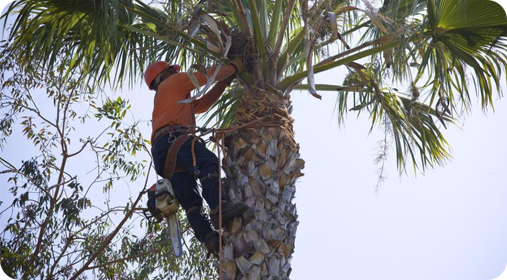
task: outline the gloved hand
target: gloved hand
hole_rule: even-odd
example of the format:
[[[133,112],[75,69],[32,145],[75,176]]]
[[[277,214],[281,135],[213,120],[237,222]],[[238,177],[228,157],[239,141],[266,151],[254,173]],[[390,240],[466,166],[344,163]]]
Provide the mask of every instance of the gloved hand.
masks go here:
[[[237,57],[228,64],[232,64],[236,67],[237,71],[235,74],[236,74],[241,71],[243,70],[244,66],[242,60],[242,58],[241,57]]]

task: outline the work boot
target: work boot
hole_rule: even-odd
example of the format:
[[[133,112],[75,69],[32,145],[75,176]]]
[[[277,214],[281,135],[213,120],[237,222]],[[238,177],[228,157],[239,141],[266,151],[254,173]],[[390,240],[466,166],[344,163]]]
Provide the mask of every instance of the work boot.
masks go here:
[[[207,249],[208,249],[209,253],[213,254],[216,257],[218,257],[219,251],[219,233],[215,231],[212,231],[206,234],[204,242]]]
[[[222,201],[222,227],[225,227],[226,223],[231,219],[235,217],[241,216],[250,207],[243,202],[234,203]],[[212,225],[215,229],[219,229],[219,207],[217,206],[216,208],[210,211],[210,217]]]

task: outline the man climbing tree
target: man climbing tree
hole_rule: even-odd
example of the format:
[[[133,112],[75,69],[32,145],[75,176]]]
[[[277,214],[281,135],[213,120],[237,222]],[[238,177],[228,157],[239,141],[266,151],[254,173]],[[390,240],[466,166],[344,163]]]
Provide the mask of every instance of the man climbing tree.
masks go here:
[[[190,97],[190,92],[197,87],[192,81],[187,73],[179,73],[180,65],[171,65],[163,61],[154,62],[147,69],[145,73],[145,81],[150,90],[155,90],[154,107],[152,120],[153,132],[151,137],[152,151],[156,171],[158,175],[170,180],[177,199],[185,211],[188,220],[198,240],[205,243],[206,247],[212,254],[217,255],[219,251],[219,234],[211,228],[210,221],[202,214],[203,196],[211,210],[210,216],[213,226],[218,229],[219,194],[218,175],[218,160],[215,154],[208,150],[204,144],[192,135],[196,130],[195,114],[206,112],[220,97],[226,88],[232,81],[242,65],[239,59],[228,65],[221,67],[215,78],[218,82],[208,93],[190,103],[178,103]],[[224,201],[222,205],[222,217],[225,222],[234,217],[239,216],[249,208],[244,202],[231,203]],[[206,84],[207,80],[212,77],[217,68],[210,68],[207,75],[199,72],[194,75],[200,86]],[[148,192],[149,197],[148,206],[153,215],[158,216],[154,203],[154,189]],[[202,188],[202,198],[197,188],[196,177],[200,180]],[[225,192],[221,197],[225,199]]]
[[[295,203],[296,183],[304,166],[293,130],[291,94],[294,89],[304,89],[318,99],[326,91],[336,97],[336,113],[341,121],[349,111],[368,115],[372,128],[380,127],[391,141],[399,171],[406,171],[406,166],[413,166],[414,171],[443,164],[450,156],[449,145],[443,133],[447,125],[469,110],[475,95],[485,109],[490,108],[500,90],[501,74],[507,66],[507,17],[502,7],[493,1],[477,0],[385,0],[375,6],[367,1],[330,0],[326,1],[290,0],[168,1],[152,4],[129,0],[100,1],[16,0],[6,13],[15,20],[10,32],[10,45],[19,52],[17,63],[26,71],[55,71],[57,63],[64,63],[63,74],[82,73],[84,87],[92,89],[113,83],[115,90],[140,80],[152,61],[178,61],[183,67],[205,62],[221,65],[225,72],[217,73],[221,81],[234,73],[234,66],[222,65],[227,59],[242,58],[246,70],[237,73],[238,86],[216,102],[216,127],[231,128],[225,138],[223,168],[230,184],[224,189],[230,201],[242,201],[252,209],[234,220],[223,232],[224,243],[220,274],[226,279],[289,279],[298,225],[298,216]],[[174,126],[187,126],[195,124],[192,110],[203,112],[228,82],[219,82],[209,94],[191,105],[178,105],[196,85],[189,84],[173,95],[171,86],[180,87],[177,80],[186,78],[176,67],[161,63],[164,73],[157,81],[158,71],[149,79],[148,86],[157,90],[152,137],[158,174],[163,175],[164,157],[176,132]],[[342,84],[316,84],[315,74],[339,68],[347,71]],[[172,179],[183,191],[196,190],[192,173],[177,172]],[[202,180],[205,198],[213,209],[216,205],[215,179]],[[179,152],[176,163],[192,172],[193,164],[189,164],[188,140],[186,151]],[[200,178],[214,172],[217,168],[202,162]],[[211,231],[208,224],[205,230],[194,229],[201,240]],[[173,126],[158,140],[157,131],[165,126]],[[99,254],[91,254],[83,267],[100,258]],[[202,161],[211,156],[200,146]],[[144,267],[146,259],[140,258],[132,262]],[[187,205],[185,209],[192,215],[200,213]],[[85,269],[79,269],[70,279],[77,279]],[[174,114],[173,108],[185,110],[185,114]],[[402,84],[406,90],[397,90],[393,84]],[[154,266],[159,263],[151,259],[148,265]],[[156,100],[172,99],[166,104]],[[183,189],[183,180],[191,186]],[[45,236],[42,228],[37,235]],[[176,118],[165,118],[166,113]]]

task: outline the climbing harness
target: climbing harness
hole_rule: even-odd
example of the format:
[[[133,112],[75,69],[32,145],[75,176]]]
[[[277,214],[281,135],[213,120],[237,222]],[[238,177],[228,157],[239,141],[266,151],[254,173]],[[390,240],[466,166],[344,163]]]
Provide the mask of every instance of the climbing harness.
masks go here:
[[[153,143],[156,143],[164,134],[169,134],[168,142],[172,144],[171,145],[167,154],[166,161],[164,168],[164,178],[170,179],[173,173],[186,171],[192,174],[197,178],[200,176],[200,171],[197,167],[197,161],[195,153],[195,142],[200,141],[205,145],[205,141],[201,138],[205,135],[216,131],[212,127],[211,129],[195,126],[166,126],[158,129],[153,138]],[[188,139],[192,139],[191,145],[191,149],[193,164],[191,170],[186,170],[176,165],[177,154],[182,146]],[[196,134],[200,131],[200,135]]]

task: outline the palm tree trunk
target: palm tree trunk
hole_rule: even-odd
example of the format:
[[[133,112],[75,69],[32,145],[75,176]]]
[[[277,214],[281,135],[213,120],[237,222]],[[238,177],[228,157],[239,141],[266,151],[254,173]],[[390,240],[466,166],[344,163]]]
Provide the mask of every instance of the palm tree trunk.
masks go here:
[[[224,279],[232,280],[241,279],[288,279],[291,271],[290,263],[295,246],[296,229],[298,224],[296,206],[292,201],[295,194],[295,180],[304,174],[300,172],[305,162],[299,158],[299,146],[294,142],[293,121],[287,109],[288,99],[276,94],[259,91],[247,94],[236,114],[235,125],[239,125],[263,118],[255,127],[244,128],[228,135],[225,142],[227,156],[222,160],[228,181],[223,185],[231,201],[244,201],[252,208],[242,217],[236,218],[224,232],[223,259],[223,273]]]

